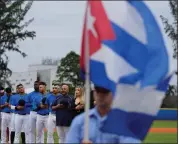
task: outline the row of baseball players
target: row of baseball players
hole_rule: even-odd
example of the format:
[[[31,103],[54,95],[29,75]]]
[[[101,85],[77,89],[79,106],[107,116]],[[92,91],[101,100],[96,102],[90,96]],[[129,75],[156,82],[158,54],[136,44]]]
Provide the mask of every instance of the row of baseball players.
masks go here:
[[[53,85],[53,89],[51,93],[46,93],[46,84],[43,82],[34,81],[34,91],[26,95],[24,87],[22,84],[17,85],[16,90],[17,94],[12,95],[11,90],[8,88],[5,94],[1,98],[0,104],[1,112],[1,143],[6,143],[7,134],[6,133],[6,129],[9,127],[10,135],[15,132],[15,137],[13,142],[11,139],[11,143],[20,143],[20,138],[21,132],[25,132],[25,139],[26,143],[44,143],[44,129],[48,130],[47,131],[47,143],[54,143],[53,135],[55,127],[56,128],[58,135],[60,143],[64,143],[68,131],[71,123],[74,117],[84,111],[84,100],[83,95],[82,88],[76,88],[75,97],[68,95],[69,89],[68,85],[63,84],[60,91],[59,85]],[[66,97],[62,97],[63,94]]]

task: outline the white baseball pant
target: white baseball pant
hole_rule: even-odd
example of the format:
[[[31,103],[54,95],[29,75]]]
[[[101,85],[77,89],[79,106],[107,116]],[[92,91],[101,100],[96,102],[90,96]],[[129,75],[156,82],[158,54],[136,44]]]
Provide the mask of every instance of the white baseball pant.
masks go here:
[[[0,111],[0,113],[0,131],[1,129],[1,123],[2,115]]]
[[[0,113],[0,132],[1,130],[1,121],[2,115],[0,111]],[[0,140],[1,142],[1,138],[0,136]]]
[[[11,115],[11,125],[9,131],[10,129],[10,132],[14,131],[15,133],[15,115],[17,114],[13,113]]]
[[[32,111],[30,113],[30,120],[29,118],[30,122],[30,143],[35,143],[35,139],[36,139],[35,135],[36,129],[37,113],[38,112]],[[44,143],[44,131],[42,131],[41,142],[42,143]]]
[[[51,112],[48,118],[47,129],[48,127],[47,139],[47,143],[54,143],[54,139],[53,136],[54,130],[56,127],[56,115],[55,114],[51,114]],[[58,130],[57,132],[57,133],[59,137]]]
[[[7,139],[6,133],[7,127],[10,129],[11,124],[10,126],[11,122],[11,113],[9,113],[1,112],[2,116],[1,127],[1,143],[6,143],[6,137]],[[9,139],[10,137],[10,131],[9,133]]]
[[[15,114],[15,138],[14,143],[20,143],[20,138],[23,127],[24,129],[26,139],[26,143],[29,143],[29,123],[28,125],[29,121],[28,122],[29,118],[29,115],[25,115]]]
[[[10,126],[11,124],[10,131],[11,132],[13,132],[14,131],[15,133],[15,118],[17,114],[16,113],[12,113],[11,116],[11,122]],[[21,132],[25,132],[24,127],[24,126],[23,124]]]
[[[59,143],[65,143],[67,132],[68,134],[69,128],[70,127],[62,126],[56,126],[58,134],[59,134]]]
[[[43,134],[44,129],[46,128],[47,130],[47,127],[48,115],[45,115],[45,116],[37,114],[36,129],[37,129],[36,138],[36,143],[41,143],[41,138]]]

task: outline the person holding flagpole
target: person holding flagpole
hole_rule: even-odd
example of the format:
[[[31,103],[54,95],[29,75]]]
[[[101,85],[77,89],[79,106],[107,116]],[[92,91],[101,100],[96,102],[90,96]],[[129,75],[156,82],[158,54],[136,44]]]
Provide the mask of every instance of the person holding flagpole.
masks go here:
[[[158,24],[150,9],[147,7],[143,1],[115,1],[111,2],[101,1],[87,1],[87,5],[84,25],[80,63],[81,71],[85,76],[85,84],[86,94],[85,113],[78,116],[74,119],[70,128],[66,141],[68,143],[141,143],[145,138],[153,121],[159,110],[170,80],[172,76],[169,72],[169,56]],[[96,107],[89,111],[89,103],[90,99],[89,92],[89,86],[90,80],[95,86],[95,90],[94,94],[96,102]]]
[[[84,138],[84,134],[85,124],[84,126],[85,115],[84,113],[76,117],[75,118],[72,123],[66,139],[66,143],[141,143],[141,141],[130,137],[120,136],[104,133],[103,134],[100,130],[101,127],[104,123],[111,108],[113,97],[112,99],[112,94],[110,90],[106,89],[101,87],[95,86],[94,94],[94,98],[96,101],[96,107],[90,110],[89,113],[89,135],[89,140],[85,140]]]

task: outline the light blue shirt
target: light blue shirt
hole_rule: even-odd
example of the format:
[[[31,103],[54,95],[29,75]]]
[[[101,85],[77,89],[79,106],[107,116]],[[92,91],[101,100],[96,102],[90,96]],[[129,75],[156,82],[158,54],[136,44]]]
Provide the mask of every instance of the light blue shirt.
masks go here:
[[[41,93],[39,93],[39,96],[36,97],[34,102],[35,102],[36,107],[39,107],[42,101],[42,100],[44,97],[48,97],[49,94],[48,92],[47,94],[43,95]],[[37,111],[37,114],[40,114],[40,115],[46,115],[49,114],[49,109],[48,108],[45,108],[45,109],[40,109]],[[47,102],[45,102],[46,104]],[[47,101],[47,100],[46,100]]]
[[[18,106],[18,103],[20,99],[23,99],[25,101],[25,106],[24,109],[20,110],[15,110],[15,113],[22,114],[29,114],[30,113],[30,109],[26,106],[27,103],[29,103],[28,99],[27,95],[28,96],[27,94],[22,95],[18,94],[17,95],[12,97],[11,105],[16,106]]]
[[[41,94],[38,92],[35,91],[31,92],[29,95],[28,93],[29,104],[28,105],[30,109],[30,111],[34,111],[37,107],[36,108],[35,101],[36,97],[39,97]]]
[[[141,141],[130,137],[120,136],[110,134],[101,132],[100,129],[100,128],[105,120],[106,120],[107,116],[103,117],[100,116],[96,108],[92,108],[94,109],[90,110],[89,119],[89,139],[94,143],[141,143]],[[81,143],[84,138],[84,123],[85,117],[84,113],[76,117],[75,118],[72,123],[70,127],[70,129],[67,135],[66,142],[67,143]]]
[[[2,96],[0,100],[0,105],[4,105],[7,101],[8,97],[6,94]],[[11,110],[9,107],[6,107],[4,108],[0,111],[5,112],[7,113],[8,111],[10,114]],[[9,104],[11,100],[11,95],[10,97],[10,99]]]
[[[48,104],[49,108],[49,112],[53,114],[54,114],[56,113],[57,112],[52,110],[52,105],[55,101],[57,97],[58,96],[62,94],[58,94],[56,97],[53,93],[51,95],[50,93],[47,97],[46,104]]]

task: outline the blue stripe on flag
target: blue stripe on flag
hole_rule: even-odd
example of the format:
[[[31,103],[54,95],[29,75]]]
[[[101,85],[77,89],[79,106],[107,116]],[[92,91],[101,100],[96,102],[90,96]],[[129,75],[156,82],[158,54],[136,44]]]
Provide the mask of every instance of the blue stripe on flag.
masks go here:
[[[141,83],[141,86],[144,87],[148,85],[155,84],[156,84],[156,82],[155,77],[159,78],[160,76],[160,80],[158,82],[162,80],[166,75],[168,72],[169,63],[168,60],[168,55],[165,44],[163,38],[163,37],[158,24],[149,8],[143,3],[145,2],[133,1],[128,1],[138,12],[141,16],[143,20],[147,36],[147,42],[148,40],[147,48],[151,57],[150,56],[149,62],[146,68],[144,75],[144,79]],[[152,73],[151,71],[152,68]]]
[[[152,122],[155,118],[154,116],[148,115],[141,113],[130,112],[126,112],[120,109],[112,109],[108,116],[108,118],[106,122],[105,120],[103,127],[100,129],[103,131],[109,133],[117,134],[118,135],[131,137],[142,140],[144,139],[152,123]]]

